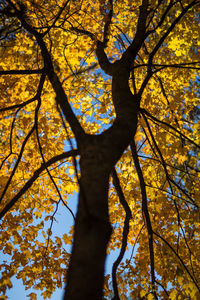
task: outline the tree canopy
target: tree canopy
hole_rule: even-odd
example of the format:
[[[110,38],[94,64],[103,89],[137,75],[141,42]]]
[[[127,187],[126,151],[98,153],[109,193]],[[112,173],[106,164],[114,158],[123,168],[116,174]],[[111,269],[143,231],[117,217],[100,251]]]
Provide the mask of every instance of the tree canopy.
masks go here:
[[[199,63],[199,0],[96,0],[92,1],[62,0],[23,0],[19,1],[1,0],[0,5],[0,79],[1,99],[0,112],[1,118],[0,161],[0,248],[5,257],[0,266],[1,276],[0,283],[1,299],[7,299],[6,292],[12,285],[11,280],[13,275],[22,280],[26,289],[33,288],[40,291],[44,299],[50,298],[52,293],[67,282],[65,299],[86,299],[74,294],[74,289],[82,293],[83,285],[90,282],[85,293],[89,299],[102,299],[101,291],[106,299],[199,299],[200,291],[200,211],[200,171],[199,152],[200,148]],[[68,218],[71,213],[76,223],[75,227],[67,228],[63,236],[54,231],[54,223],[59,219],[58,208],[62,208]],[[104,289],[102,284],[106,254],[119,249],[119,256],[113,265],[112,274],[104,275]],[[72,211],[70,198],[79,193],[78,213],[75,217]],[[132,251],[130,259],[122,260],[127,247]],[[29,299],[37,299],[35,293],[29,293]],[[70,247],[73,243],[72,257]]]

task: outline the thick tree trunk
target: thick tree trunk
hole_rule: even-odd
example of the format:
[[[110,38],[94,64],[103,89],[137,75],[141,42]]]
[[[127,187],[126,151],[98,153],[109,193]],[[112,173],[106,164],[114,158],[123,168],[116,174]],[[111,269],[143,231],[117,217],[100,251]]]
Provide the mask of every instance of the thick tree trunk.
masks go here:
[[[80,164],[81,168],[81,175],[78,212],[76,216],[74,240],[70,265],[68,270],[66,291],[64,299],[67,300],[79,300],[77,299],[98,300],[103,299],[104,269],[107,245],[111,234],[111,226],[109,221],[108,208],[108,195],[109,173],[108,168],[102,160],[102,155],[100,150],[89,143],[89,148],[87,144],[82,155]]]
[[[64,300],[103,300],[104,272],[107,245],[111,236],[112,228],[109,221],[108,206],[108,196],[109,178],[111,171],[135,134],[137,126],[137,113],[132,114],[132,126],[130,126],[130,120],[126,121],[122,120],[116,120],[111,128],[99,136],[90,136],[88,135],[80,150],[81,154],[81,162],[80,160],[81,174],[79,200],[78,211],[76,216],[74,240],[73,245],[71,258],[67,276],[67,284],[65,292]]]

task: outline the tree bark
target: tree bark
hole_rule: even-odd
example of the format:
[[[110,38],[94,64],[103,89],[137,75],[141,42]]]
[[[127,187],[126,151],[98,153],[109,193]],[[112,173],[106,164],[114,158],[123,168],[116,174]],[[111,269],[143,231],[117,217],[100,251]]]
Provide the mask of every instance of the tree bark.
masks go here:
[[[88,136],[90,141],[83,149],[80,163],[81,173],[79,199],[78,211],[76,216],[75,231],[72,254],[67,276],[67,285],[64,300],[93,299],[98,299],[99,300],[103,298],[104,270],[104,266],[105,262],[107,245],[111,234],[112,229],[109,221],[108,208],[108,196],[109,174],[110,173],[108,167],[103,160],[103,157],[101,149],[97,143],[95,143],[95,137]]]

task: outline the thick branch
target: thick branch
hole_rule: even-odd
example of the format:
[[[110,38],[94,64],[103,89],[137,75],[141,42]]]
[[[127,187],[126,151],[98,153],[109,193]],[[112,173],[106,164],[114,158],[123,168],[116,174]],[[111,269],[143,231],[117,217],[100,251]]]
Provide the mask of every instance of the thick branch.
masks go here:
[[[122,57],[122,59],[126,61],[130,68],[130,66],[137,54],[144,41],[147,36],[146,31],[146,22],[148,14],[149,13],[148,10],[149,1],[147,0],[143,0],[141,5],[140,8],[137,26],[136,33],[134,38],[131,44],[124,53]]]
[[[106,17],[107,17],[107,19],[105,23],[104,27],[103,42],[105,46],[106,47],[108,40],[109,28],[111,24],[113,13],[113,0],[109,0],[110,8],[109,12]]]
[[[113,4],[112,0],[110,0],[110,4],[111,8],[107,16],[107,21],[105,22],[104,29],[103,38],[103,42],[98,40],[97,39],[96,49],[96,53],[99,64],[103,71],[108,75],[112,76],[113,72],[112,68],[113,64],[109,62],[109,60],[104,50],[106,48],[108,40],[108,36],[109,28],[111,23],[113,12]],[[92,41],[96,41],[96,39],[95,35],[91,32],[87,30],[74,27],[72,27],[71,30],[82,35],[85,35],[89,37]]]
[[[34,70],[0,70],[0,75],[27,75],[36,74],[40,74],[44,73],[44,69],[38,69]]]
[[[106,48],[108,41],[109,28],[111,24],[113,13],[113,0],[109,0],[110,8],[109,12],[106,17],[107,17],[107,19],[104,26],[103,41],[104,42],[98,41],[97,40],[97,44],[96,53],[100,66],[105,73],[112,76],[113,71],[112,70],[112,65],[109,61],[106,54],[105,53],[104,49]]]
[[[109,62],[108,58],[104,50],[105,46],[106,45],[102,42],[98,41],[97,44],[96,53],[98,60],[100,66],[105,73],[111,76],[113,75],[113,64]]]

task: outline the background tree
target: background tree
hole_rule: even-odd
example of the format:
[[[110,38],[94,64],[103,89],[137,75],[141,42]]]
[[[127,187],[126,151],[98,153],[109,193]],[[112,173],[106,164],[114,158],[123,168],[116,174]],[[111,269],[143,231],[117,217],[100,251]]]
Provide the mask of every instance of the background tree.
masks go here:
[[[1,265],[2,277],[0,282],[3,296],[12,285],[10,279],[14,275],[22,279],[27,289],[33,287],[41,291],[44,298],[48,298],[57,287],[61,287],[67,270],[67,281],[65,299],[102,299],[103,295],[105,299],[125,299],[128,295],[134,299],[187,299],[198,299],[200,288],[199,205],[200,198],[199,165],[199,131],[198,72],[199,68],[198,46],[199,0],[159,0],[115,1],[35,0],[13,1],[0,1],[1,65],[0,69],[1,101],[1,154],[1,250],[10,257],[10,264],[4,261]],[[74,229],[59,237],[52,233],[58,207],[67,208],[66,219],[71,211],[68,196],[79,190],[79,199]],[[119,256],[112,266],[112,288],[109,275],[104,278],[104,268],[106,253],[120,248]],[[138,250],[127,262],[122,262],[127,244]],[[74,230],[72,255],[65,246],[71,244]],[[30,293],[30,299],[36,299],[36,294]]]

